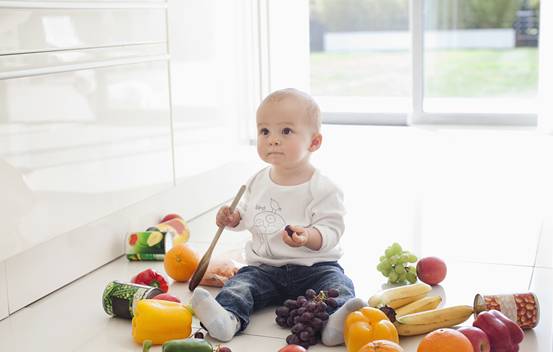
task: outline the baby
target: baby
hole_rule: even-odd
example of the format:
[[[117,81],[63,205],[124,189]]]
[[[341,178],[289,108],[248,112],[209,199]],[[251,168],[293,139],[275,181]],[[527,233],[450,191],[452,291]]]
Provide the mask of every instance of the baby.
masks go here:
[[[232,214],[227,206],[221,207],[216,217],[216,224],[236,231],[249,230],[252,236],[245,249],[247,265],[239,270],[224,286],[215,298],[202,288],[196,288],[190,301],[193,310],[211,336],[222,341],[229,341],[237,333],[244,330],[248,324],[252,312],[270,305],[281,305],[287,299],[294,299],[312,288],[317,292],[336,288],[339,292],[336,307],[328,307],[329,318],[322,332],[322,342],[326,345],[337,345],[343,343],[343,325],[347,314],[366,305],[360,298],[355,298],[354,286],[337,261],[343,254],[339,242],[344,230],[344,211],[342,191],[310,163],[310,155],[320,148],[323,139],[320,130],[320,110],[316,102],[307,94],[295,89],[284,89],[272,93],[263,100],[257,111],[257,150],[261,159],[270,165],[257,173],[247,182],[247,189],[236,210]],[[291,236],[285,229],[288,224]]]

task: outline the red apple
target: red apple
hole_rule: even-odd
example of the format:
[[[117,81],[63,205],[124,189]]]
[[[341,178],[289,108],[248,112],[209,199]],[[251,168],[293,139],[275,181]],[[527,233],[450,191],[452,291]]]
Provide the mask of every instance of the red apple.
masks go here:
[[[298,345],[292,344],[290,344],[280,349],[278,352],[304,352],[308,351],[303,347]]]
[[[172,213],[173,214],[169,214],[163,217],[161,221],[162,223],[170,220],[175,218],[179,218],[182,219],[182,217],[180,215]]]
[[[162,293],[164,294],[160,294],[153,297],[152,299],[163,300],[167,301],[171,301],[179,303],[181,303],[180,299],[176,297],[166,293]]]
[[[489,339],[487,335],[484,331],[479,328],[471,326],[465,326],[467,327],[462,327],[457,330],[464,334],[470,341],[473,347],[474,352],[490,352],[491,348]]]
[[[425,283],[432,285],[436,285],[443,281],[445,277],[447,272],[447,268],[445,263],[442,259],[435,257],[425,257],[418,261],[416,270],[418,278]]]

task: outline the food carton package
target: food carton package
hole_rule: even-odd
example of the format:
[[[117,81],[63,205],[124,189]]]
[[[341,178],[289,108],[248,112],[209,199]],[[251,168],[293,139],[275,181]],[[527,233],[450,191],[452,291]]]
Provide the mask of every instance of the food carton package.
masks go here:
[[[233,277],[240,268],[246,265],[242,249],[235,249],[218,254],[213,256],[210,262],[206,272],[199,284],[204,286],[221,287],[232,277]]]

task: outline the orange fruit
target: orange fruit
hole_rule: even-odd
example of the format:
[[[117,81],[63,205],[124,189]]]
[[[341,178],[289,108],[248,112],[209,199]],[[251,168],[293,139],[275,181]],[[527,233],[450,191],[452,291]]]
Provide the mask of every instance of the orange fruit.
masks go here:
[[[189,280],[197,268],[199,261],[197,254],[189,247],[185,244],[181,243],[173,246],[165,255],[164,260],[164,267],[167,274],[176,281],[185,282]]]
[[[469,339],[462,333],[456,330],[447,328],[442,328],[428,333],[421,341],[416,352],[473,352],[473,348]]]
[[[402,347],[396,343],[388,340],[376,340],[367,344],[360,348],[358,352],[402,352],[404,351]]]

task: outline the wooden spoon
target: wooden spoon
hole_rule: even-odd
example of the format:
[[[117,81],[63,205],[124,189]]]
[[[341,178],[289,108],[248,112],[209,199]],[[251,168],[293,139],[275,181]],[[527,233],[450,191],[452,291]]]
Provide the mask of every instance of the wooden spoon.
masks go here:
[[[203,256],[200,261],[197,268],[189,282],[189,290],[192,291],[198,286],[206,271],[208,267],[211,256],[217,242],[225,227],[226,226],[222,225],[218,229],[208,249]],[[229,209],[231,213],[234,212],[235,208],[246,189],[246,185],[242,185],[232,202],[232,203]]]

